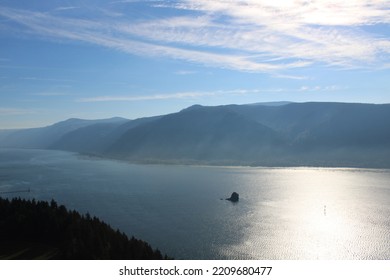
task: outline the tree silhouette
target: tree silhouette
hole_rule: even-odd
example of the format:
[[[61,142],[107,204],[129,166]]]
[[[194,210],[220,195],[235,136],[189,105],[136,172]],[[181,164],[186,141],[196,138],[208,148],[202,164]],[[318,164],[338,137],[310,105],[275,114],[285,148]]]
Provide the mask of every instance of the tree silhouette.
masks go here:
[[[159,250],[152,249],[148,243],[133,237],[129,238],[123,233],[118,230],[114,230],[107,224],[101,221],[96,217],[91,217],[89,213],[82,215],[76,211],[68,211],[64,205],[58,206],[57,202],[53,200],[49,203],[45,201],[26,200],[17,198],[11,200],[0,198],[0,258],[9,259],[34,259],[38,258],[59,259],[137,259],[141,260],[152,259],[168,259],[167,255],[163,256]]]

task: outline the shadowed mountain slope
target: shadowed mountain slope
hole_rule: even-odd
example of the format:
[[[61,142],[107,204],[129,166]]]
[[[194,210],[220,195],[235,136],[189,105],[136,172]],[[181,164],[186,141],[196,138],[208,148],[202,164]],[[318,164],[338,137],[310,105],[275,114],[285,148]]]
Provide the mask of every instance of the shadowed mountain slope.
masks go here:
[[[139,125],[145,124],[159,118],[160,117],[152,117],[148,118],[142,118],[130,121],[124,119],[121,121],[98,123],[93,124],[76,129],[69,132],[64,135],[58,140],[52,143],[48,148],[62,150],[94,154],[100,154],[117,140],[127,131]]]
[[[121,118],[114,118],[98,120],[86,120],[73,118],[45,127],[39,128],[23,129],[17,130],[13,133],[9,133],[6,137],[4,137],[0,143],[0,147],[24,148],[45,149],[50,148],[55,142],[60,140],[64,136],[68,133],[81,128],[86,127],[93,125],[99,124],[103,125],[114,124],[120,124],[125,122],[128,120]]]
[[[293,166],[309,165],[313,166],[390,167],[390,104],[375,105],[367,104],[319,102],[299,103],[281,103],[215,106],[208,107],[195,105],[173,114],[134,120],[115,119],[92,121],[72,119],[43,128],[20,130],[15,132],[5,131],[0,138],[0,146],[22,148],[39,148],[67,150],[139,162],[186,163],[242,165]]]
[[[271,129],[259,123],[244,117],[224,106],[216,107],[208,107],[194,106],[178,113],[167,115],[153,122],[137,127],[126,132],[107,152],[111,155],[122,158],[151,160],[156,159],[220,160],[244,160],[267,153],[270,148],[284,143],[284,139],[277,133]]]

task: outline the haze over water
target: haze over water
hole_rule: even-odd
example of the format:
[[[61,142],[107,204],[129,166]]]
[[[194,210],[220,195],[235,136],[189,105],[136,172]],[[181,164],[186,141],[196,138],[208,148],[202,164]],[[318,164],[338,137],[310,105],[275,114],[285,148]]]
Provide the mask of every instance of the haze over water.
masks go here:
[[[34,150],[12,150],[0,149],[0,192],[15,191],[30,189],[30,193],[0,194],[4,197],[20,196],[31,199],[44,200],[54,199],[71,209],[97,216],[127,234],[144,240],[176,259],[369,259],[390,259],[390,170],[367,169],[319,168],[273,168],[136,165],[123,162],[88,158],[67,152]],[[240,194],[240,202],[234,203],[220,199],[228,197],[234,190]]]

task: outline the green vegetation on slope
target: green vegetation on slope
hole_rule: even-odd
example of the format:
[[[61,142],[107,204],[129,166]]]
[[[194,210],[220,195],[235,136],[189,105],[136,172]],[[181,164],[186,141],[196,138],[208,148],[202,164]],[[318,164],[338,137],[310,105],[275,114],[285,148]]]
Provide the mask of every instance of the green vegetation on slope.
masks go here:
[[[125,234],[114,230],[108,225],[95,217],[91,218],[90,214],[82,215],[75,211],[69,211],[63,205],[59,206],[53,199],[50,203],[43,201],[30,201],[18,198],[8,200],[0,197],[0,259],[126,259],[162,259],[167,257],[162,256],[159,250],[153,250],[149,244],[133,237],[129,239]]]

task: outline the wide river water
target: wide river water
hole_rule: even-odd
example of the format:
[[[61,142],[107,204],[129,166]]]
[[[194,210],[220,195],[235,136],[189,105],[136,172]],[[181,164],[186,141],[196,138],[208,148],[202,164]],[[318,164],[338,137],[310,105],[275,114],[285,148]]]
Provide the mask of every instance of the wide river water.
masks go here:
[[[303,259],[307,260],[326,259],[332,260],[369,259],[390,259],[390,170],[334,168],[273,168],[154,165],[139,165],[110,160],[96,159],[61,151],[0,149],[0,196],[5,197],[18,196],[31,199],[44,200],[54,199],[68,208],[96,216],[127,234],[144,240],[175,259]],[[240,194],[240,201],[236,203],[220,199],[228,197],[234,190]],[[21,191],[29,189],[27,193],[5,194],[9,191]]]

